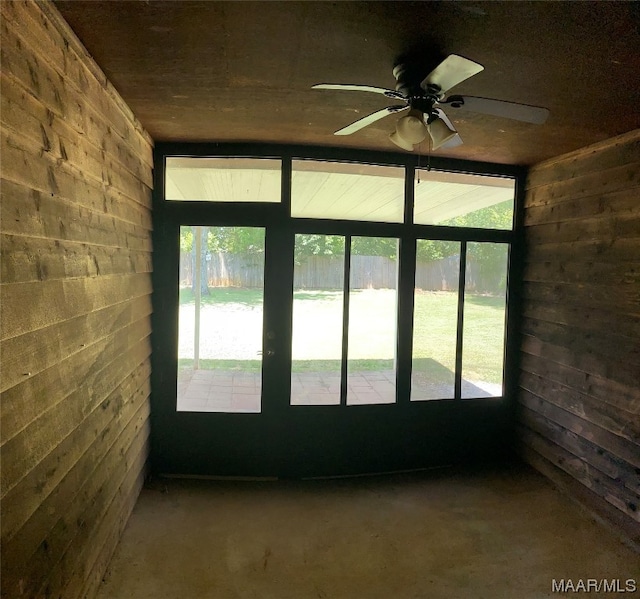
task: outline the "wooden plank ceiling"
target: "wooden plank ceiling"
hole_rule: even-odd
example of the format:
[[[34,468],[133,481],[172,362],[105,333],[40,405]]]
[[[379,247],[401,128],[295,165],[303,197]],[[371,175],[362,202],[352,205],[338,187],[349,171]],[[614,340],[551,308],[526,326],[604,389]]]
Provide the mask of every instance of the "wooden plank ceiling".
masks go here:
[[[640,127],[640,88],[637,83],[640,70],[640,3],[628,2],[206,2],[148,0],[144,2],[61,0],[56,5],[155,141],[276,142],[397,151],[388,139],[397,117],[391,115],[351,136],[334,137],[332,132],[393,102],[374,94],[309,89],[317,82],[360,83],[394,88],[392,69],[399,56],[411,51],[423,59],[426,73],[448,54],[457,53],[484,64],[486,70],[456,87],[454,92],[548,107],[552,114],[545,125],[535,125],[461,111],[450,115],[465,143],[459,148],[437,151],[440,155],[510,164],[531,164]]]

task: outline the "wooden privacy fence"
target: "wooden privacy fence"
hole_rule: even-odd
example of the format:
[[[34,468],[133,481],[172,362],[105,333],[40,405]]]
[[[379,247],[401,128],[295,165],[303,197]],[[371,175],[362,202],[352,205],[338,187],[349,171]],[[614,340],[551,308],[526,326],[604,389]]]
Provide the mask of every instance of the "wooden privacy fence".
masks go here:
[[[306,289],[343,289],[343,270],[344,258],[328,256],[308,256],[300,265],[295,265],[294,274],[294,287]],[[350,270],[350,287],[354,289],[387,289],[396,287],[397,273],[397,262],[381,256],[368,256],[352,255]]]
[[[459,282],[459,265],[460,259],[459,255],[454,255],[439,260],[426,262],[416,262],[416,271],[415,288],[430,291],[448,291],[457,289]]]
[[[207,255],[206,265],[208,286],[217,287],[259,288],[263,286],[264,276],[262,257],[214,252]],[[294,267],[294,288],[301,289],[336,290],[342,289],[343,271],[343,258],[332,256],[309,256]],[[351,260],[351,289],[387,289],[396,287],[397,275],[397,262],[386,257],[352,255]],[[459,275],[459,255],[453,255],[440,260],[417,263],[415,287],[427,291],[449,291],[458,289]],[[470,262],[467,269],[467,290],[491,293],[503,290],[505,273],[492,271],[475,262]],[[193,254],[182,252],[180,266],[180,286],[192,286]]]
[[[212,252],[207,254],[203,265],[206,263],[208,287],[227,287],[262,288],[264,281],[263,255],[247,255]],[[193,274],[194,258],[191,252],[181,252],[180,259],[180,286],[193,286]]]

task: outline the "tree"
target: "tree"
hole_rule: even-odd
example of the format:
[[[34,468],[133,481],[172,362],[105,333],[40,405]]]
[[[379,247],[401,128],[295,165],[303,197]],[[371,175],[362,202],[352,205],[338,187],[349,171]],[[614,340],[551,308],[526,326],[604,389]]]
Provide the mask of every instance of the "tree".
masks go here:
[[[443,221],[437,224],[448,226],[496,229],[511,229],[513,220],[513,200],[503,202]]]
[[[180,253],[187,253],[192,251],[193,243],[193,227],[182,226],[180,230]]]
[[[351,250],[352,255],[382,256],[396,261],[398,257],[398,240],[395,238],[373,237],[352,237]]]
[[[234,254],[247,255],[256,255],[264,253],[264,229],[256,227],[210,227],[207,238],[207,247],[210,251]]]
[[[467,246],[467,260],[468,264],[477,267],[476,278],[474,282],[475,290],[482,293],[503,293],[506,287],[507,269],[508,245],[503,243],[481,242],[470,242]]]
[[[429,262],[439,260],[454,255],[458,255],[460,252],[460,242],[456,241],[445,241],[426,239],[421,239],[417,246],[417,262]]]
[[[194,275],[192,278],[192,289],[195,295],[196,275],[196,268],[200,268],[200,291],[201,295],[209,295],[208,277],[207,248],[205,241],[208,235],[208,227],[195,227],[192,236],[192,271]],[[197,257],[198,239],[200,235],[200,255]]]
[[[310,256],[343,256],[345,250],[344,237],[335,235],[301,234],[297,234],[295,244],[295,257],[294,255],[295,264],[300,265]]]

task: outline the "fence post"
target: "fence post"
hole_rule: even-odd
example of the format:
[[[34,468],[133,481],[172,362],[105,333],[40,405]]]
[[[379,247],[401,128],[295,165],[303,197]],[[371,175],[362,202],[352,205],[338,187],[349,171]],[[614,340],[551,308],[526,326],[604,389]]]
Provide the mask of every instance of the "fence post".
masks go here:
[[[201,266],[202,238],[202,227],[196,226],[194,229],[194,238],[196,259],[194,261],[194,301],[195,305],[194,324],[194,370],[199,369],[199,352],[200,330],[201,285],[202,270]]]

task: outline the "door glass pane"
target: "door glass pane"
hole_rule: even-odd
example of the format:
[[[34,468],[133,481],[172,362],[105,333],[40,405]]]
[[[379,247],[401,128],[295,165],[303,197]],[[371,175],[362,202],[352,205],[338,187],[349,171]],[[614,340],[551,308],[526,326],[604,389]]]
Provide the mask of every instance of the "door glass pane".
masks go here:
[[[294,217],[356,220],[399,223],[403,221],[404,213],[404,168],[351,163],[330,162],[307,160],[293,160],[291,213]]]
[[[414,319],[412,357],[412,376],[411,397],[412,401],[454,398],[458,296],[460,261],[460,242],[425,240],[418,240],[414,300]]]
[[[344,236],[308,235],[295,235],[295,256],[293,302],[292,370],[291,405],[340,405],[343,321],[344,250]]]
[[[396,363],[398,250],[398,239],[391,238],[353,237],[351,245],[347,380],[347,405],[395,403],[396,398]]]
[[[221,158],[203,157],[166,157],[165,199],[177,201],[240,202],[266,202],[275,203],[281,201],[281,161],[273,159],[240,158],[230,157]]]
[[[180,234],[180,289],[177,410],[204,412],[261,412],[261,399],[264,259],[265,229],[246,227],[192,227],[182,226]]]
[[[419,170],[414,185],[414,223],[419,224],[433,224],[458,227],[467,227],[497,229],[513,229],[513,208],[515,193],[515,181],[510,178],[435,171]]]
[[[472,242],[467,244],[462,363],[462,398],[503,396],[503,372],[505,341],[506,294],[508,256],[508,244]]]

